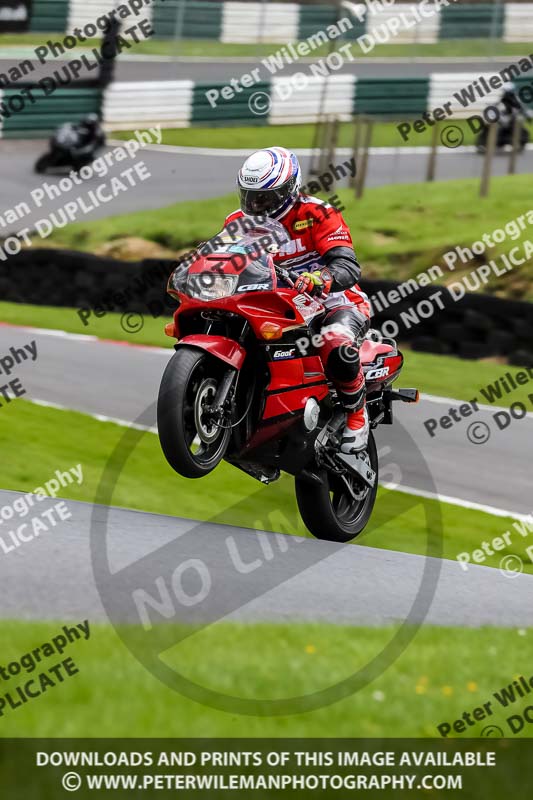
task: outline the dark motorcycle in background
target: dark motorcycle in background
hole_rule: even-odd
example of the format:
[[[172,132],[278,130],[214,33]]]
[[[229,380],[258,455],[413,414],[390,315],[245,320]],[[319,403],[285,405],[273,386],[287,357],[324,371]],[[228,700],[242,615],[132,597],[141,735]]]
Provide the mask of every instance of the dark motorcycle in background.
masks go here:
[[[518,124],[517,141],[518,152],[522,152],[530,140],[530,134],[528,129],[525,124],[525,121],[531,119],[532,115],[528,112],[523,112],[513,109],[512,113],[502,113],[499,118],[497,124],[498,128],[496,138],[496,149],[501,150],[507,146],[511,147],[513,143],[514,126]],[[485,122],[476,140],[476,149],[478,153],[484,153],[486,152],[489,127]]]
[[[40,157],[35,164],[35,172],[42,175],[50,170],[59,170],[78,171],[84,166],[91,164],[99,150],[105,146],[105,136],[102,130],[98,130],[90,142],[83,142],[79,126],[71,123],[66,123],[59,128],[50,140],[49,145],[49,151]]]
[[[210,242],[218,242],[213,252],[197,251],[193,260],[178,266],[170,277],[168,291],[180,304],[165,332],[179,341],[162,377],[157,412],[159,439],[166,459],[175,471],[189,479],[207,476],[223,459],[266,485],[280,477],[281,470],[294,476],[297,503],[304,522],[314,537],[345,543],[360,534],[372,514],[378,483],[378,456],[372,431],[366,452],[347,455],[339,452],[339,441],[346,417],[316,349],[325,308],[320,299],[296,292],[292,285],[297,275],[275,264],[272,255],[289,240],[282,225],[271,220],[259,225],[249,218],[251,228],[245,233],[236,234],[226,229]],[[368,334],[360,350],[367,388],[367,404],[371,428],[393,422],[392,402],[417,402],[417,389],[391,389],[403,366],[403,357],[393,339],[384,339]]]

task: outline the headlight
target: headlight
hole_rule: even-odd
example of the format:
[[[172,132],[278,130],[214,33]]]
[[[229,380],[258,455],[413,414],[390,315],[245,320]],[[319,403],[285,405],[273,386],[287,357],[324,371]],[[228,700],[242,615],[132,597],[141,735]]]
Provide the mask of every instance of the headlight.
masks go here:
[[[234,293],[238,283],[238,276],[230,276],[208,273],[203,273],[199,274],[189,274],[187,279],[186,292],[189,296],[202,300],[207,301],[219,299],[230,296]]]

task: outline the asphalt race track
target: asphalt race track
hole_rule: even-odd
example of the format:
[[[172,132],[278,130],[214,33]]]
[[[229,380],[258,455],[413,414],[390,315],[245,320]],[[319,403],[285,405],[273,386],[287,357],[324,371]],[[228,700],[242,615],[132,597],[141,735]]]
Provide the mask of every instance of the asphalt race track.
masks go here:
[[[32,212],[24,217],[24,224],[1,233],[13,233],[23,227],[32,226],[37,221],[74,199],[87,193],[134,164],[143,161],[151,175],[150,179],[117,195],[111,202],[103,204],[86,214],[79,214],[84,219],[93,219],[164,207],[176,202],[220,196],[234,191],[236,176],[248,151],[193,150],[188,148],[148,146],[139,153],[135,161],[128,159],[114,165],[108,175],[102,178],[95,175],[80,187],[56,199],[46,201],[40,209],[31,201],[30,192],[43,184],[42,180],[33,171],[33,164],[46,149],[47,142],[32,140],[0,140],[0,171],[2,175],[3,198],[0,216],[20,202],[28,202]],[[368,169],[367,186],[424,181],[428,157],[427,148],[376,148],[371,151]],[[481,174],[482,158],[467,147],[453,151],[441,146],[437,160],[436,178],[440,180],[477,177]],[[533,172],[533,144],[527,151],[518,157],[517,172]],[[498,155],[494,160],[493,175],[507,174],[508,156]],[[337,164],[351,158],[352,152],[341,148],[337,153]],[[59,184],[61,175],[45,176],[45,182],[51,186]],[[309,159],[308,154],[301,157],[302,168],[306,176]],[[223,220],[213,220],[213,234],[222,226]],[[347,184],[344,180],[336,186],[340,189]],[[228,212],[237,207],[237,194],[234,205]]]
[[[200,623],[223,621],[328,622],[354,625],[388,625],[405,621],[468,627],[486,625],[521,627],[531,623],[530,600],[533,587],[533,576],[522,574],[510,581],[497,570],[475,565],[466,572],[457,563],[367,547],[347,546],[283,535],[285,548],[279,552],[280,533],[261,533],[278,556],[247,575],[238,575],[225,547],[230,536],[245,564],[258,556],[259,544],[256,531],[111,508],[106,526],[102,509],[98,509],[92,530],[97,565],[94,574],[91,565],[91,504],[66,501],[72,518],[0,559],[0,580],[2,587],[1,618],[107,621],[107,617],[93,575],[100,575],[100,561],[109,554],[112,599],[106,594],[112,622],[138,622],[130,589],[142,587],[153,591],[154,576],[164,576],[190,558],[200,558],[215,580],[211,591],[194,610],[176,604],[177,621]],[[12,503],[19,494],[0,490],[0,504]],[[54,501],[49,499],[41,504],[50,508]],[[423,573],[427,582],[421,590]]]
[[[133,56],[125,54],[117,59],[115,80],[128,82],[139,81],[188,80],[209,84],[226,82],[254,69],[259,69],[259,80],[269,80],[273,75],[261,62],[267,56],[229,57],[221,58],[197,57]],[[355,60],[351,62],[348,58],[336,74],[355,74],[358,78],[369,77],[424,77],[437,72],[482,74],[499,71],[507,64],[516,62],[519,56],[506,56],[493,59],[471,58],[445,58],[441,59],[421,58],[408,59],[391,57],[382,59],[358,58],[355,47],[352,52]],[[30,75],[33,82],[53,75],[56,70],[60,70],[66,58],[54,59],[44,64],[30,58],[32,48],[17,49],[12,58],[5,59],[6,48],[2,48],[0,63],[0,72],[4,73],[22,58],[31,60],[34,70]],[[320,61],[321,56],[300,59],[297,63],[287,64],[275,75],[290,75],[300,71],[307,71],[310,64]],[[79,74],[80,79],[94,79],[94,71],[83,69]],[[275,53],[282,45],[272,44],[270,53]],[[70,52],[69,59],[77,57]]]
[[[530,487],[531,439],[533,432],[533,414],[512,424],[505,431],[499,431],[491,417],[495,410],[484,411],[430,437],[423,423],[429,417],[438,418],[447,412],[454,401],[423,400],[417,405],[396,404],[397,426],[381,426],[377,438],[379,448],[390,446],[394,460],[402,470],[401,485],[422,491],[438,492],[440,496],[450,497],[503,509],[516,514],[530,514],[532,510]],[[67,408],[130,422],[138,420],[156,400],[161,377],[172,350],[129,347],[119,344],[42,334],[26,328],[0,327],[0,353],[7,352],[11,346],[19,347],[35,339],[39,356],[36,361],[22,363],[17,371],[30,398],[58,404]],[[490,440],[482,445],[473,444],[466,436],[467,426],[473,419],[487,422],[492,432]],[[146,426],[155,426],[155,407],[141,421]],[[275,494],[275,484],[270,488]]]

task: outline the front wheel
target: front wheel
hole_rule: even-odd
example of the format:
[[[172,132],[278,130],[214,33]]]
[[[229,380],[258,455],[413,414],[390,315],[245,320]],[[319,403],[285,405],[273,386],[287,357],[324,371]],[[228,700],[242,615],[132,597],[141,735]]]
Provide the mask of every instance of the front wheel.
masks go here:
[[[34,171],[38,174],[44,174],[48,169],[54,165],[54,160],[51,153],[47,152],[38,159],[34,167]]]
[[[346,481],[333,473],[324,471],[322,475],[323,481],[320,486],[296,477],[295,482],[296,498],[301,516],[307,528],[316,538],[338,542],[348,542],[360,534],[368,523],[375,503],[378,480],[378,457],[373,434],[370,432],[367,451],[369,462],[376,475],[376,479],[373,488],[364,487],[351,476],[346,476]]]
[[[157,416],[159,438],[164,455],[172,468],[184,477],[197,478],[207,475],[218,465],[224,456],[229,442],[231,430],[227,422],[216,420],[210,411],[225,369],[201,350],[180,347],[171,358],[164,372],[158,397]]]

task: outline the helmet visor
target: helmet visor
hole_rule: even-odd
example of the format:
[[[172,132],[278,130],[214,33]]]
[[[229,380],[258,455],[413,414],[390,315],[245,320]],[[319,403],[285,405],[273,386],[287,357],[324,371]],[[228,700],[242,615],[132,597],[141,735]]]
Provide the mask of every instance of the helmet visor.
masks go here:
[[[240,206],[243,212],[252,216],[259,215],[269,216],[279,211],[290,198],[295,196],[297,192],[297,177],[293,177],[281,186],[271,189],[250,189],[239,186],[240,202]]]

